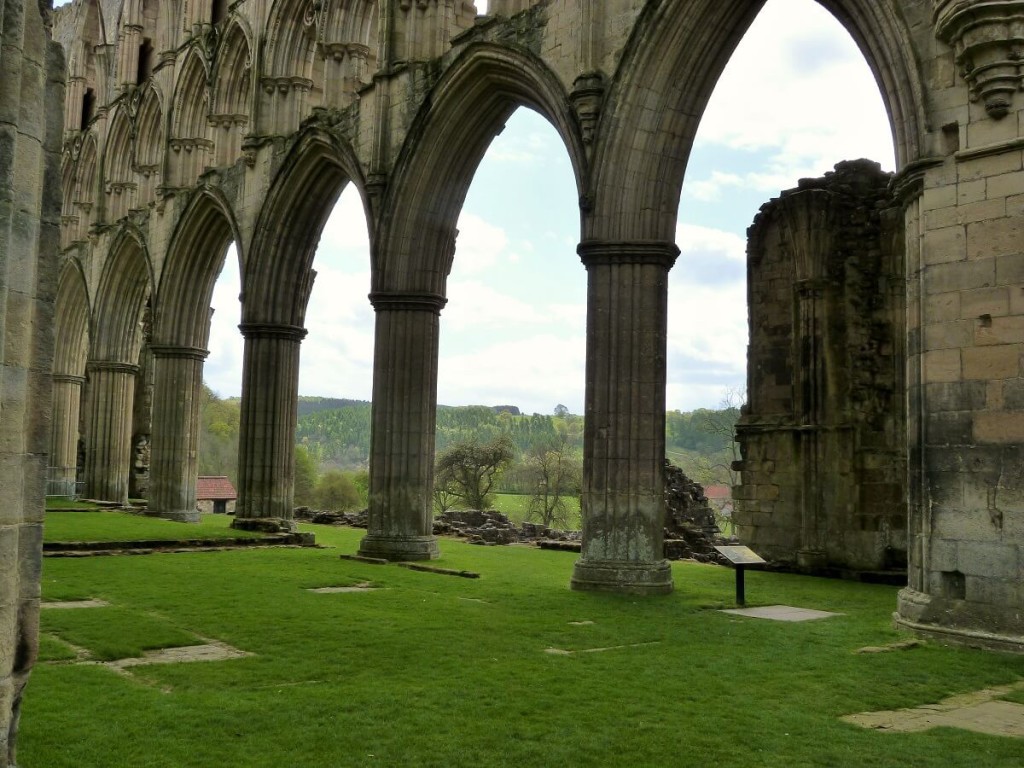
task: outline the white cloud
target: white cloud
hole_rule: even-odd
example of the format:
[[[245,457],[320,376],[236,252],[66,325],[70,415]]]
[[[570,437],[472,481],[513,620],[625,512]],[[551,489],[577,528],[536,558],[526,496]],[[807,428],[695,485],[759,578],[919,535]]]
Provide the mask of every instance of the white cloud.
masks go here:
[[[463,274],[473,274],[483,272],[494,266],[504,254],[509,244],[509,237],[503,228],[494,225],[471,213],[463,212],[458,221],[458,236],[456,242],[455,261],[459,272]]]
[[[447,355],[442,359],[439,368],[438,401],[445,404],[515,404],[527,413],[551,413],[557,403],[563,403],[576,413],[582,413],[585,364],[585,337],[575,334],[565,335],[552,331],[500,339],[473,349]]]
[[[681,251],[681,259],[685,260],[693,255],[714,255],[731,261],[746,262],[746,239],[731,232],[692,224],[679,223],[677,227],[676,242]]]

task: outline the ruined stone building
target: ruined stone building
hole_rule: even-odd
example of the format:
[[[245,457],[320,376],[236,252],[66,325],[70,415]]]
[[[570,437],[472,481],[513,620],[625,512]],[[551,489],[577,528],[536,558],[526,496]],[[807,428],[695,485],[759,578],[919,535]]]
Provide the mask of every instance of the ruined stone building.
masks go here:
[[[905,567],[907,544],[907,484],[905,392],[905,244],[902,212],[890,189],[891,177],[872,162],[843,163],[823,179],[808,180],[762,207],[748,235],[749,348],[748,401],[736,430],[742,453],[736,520],[742,540],[766,557],[813,572],[852,572],[879,577]]]
[[[195,515],[197,413],[213,285],[232,241],[239,253],[245,350],[237,518],[240,526],[291,515],[297,365],[319,231],[342,189],[351,183],[361,195],[370,235],[376,331],[370,517],[362,552],[397,559],[436,556],[430,511],[438,336],[461,204],[485,148],[514,109],[527,105],[551,121],[572,161],[580,200],[579,254],[589,275],[583,549],[572,578],[573,587],[660,594],[673,588],[662,545],[667,272],[675,265],[677,208],[690,146],[717,78],[761,5],[758,0],[492,0],[486,18],[465,0],[76,0],[55,12],[51,48],[38,4],[7,0],[0,15],[0,340],[3,355],[0,504],[0,733],[6,734],[33,653],[43,466],[76,467],[81,441],[88,495],[121,501],[132,482],[147,483],[150,512],[179,520]],[[891,348],[893,398],[906,404],[907,493],[894,500],[869,456],[823,432],[782,457],[851,461],[840,482],[859,491],[850,534],[840,546],[858,558],[906,537],[909,581],[896,606],[899,623],[921,631],[1018,648],[1024,635],[1024,461],[1024,380],[1024,177],[1020,54],[1024,0],[820,0],[855,38],[874,73],[892,122],[898,169],[890,185],[904,237],[890,300],[905,302],[905,331]],[[820,277],[857,280],[857,265],[841,266],[827,247],[794,267],[788,296],[799,309],[801,375],[826,376],[822,351],[834,340],[855,355],[859,337],[880,344],[881,327],[838,326],[846,302],[876,301],[858,285],[836,292],[813,287]],[[847,203],[787,196],[765,216],[761,264],[781,258],[791,215],[835,216]],[[791,402],[789,416],[810,414],[876,441],[879,452],[898,451],[868,405],[850,414],[814,398]],[[810,558],[821,554],[810,505],[796,546]],[[824,500],[832,491],[821,484],[799,492]],[[909,510],[903,535],[894,520],[900,502]],[[60,88],[60,47],[66,59],[66,99]],[[148,477],[135,471],[149,450]]]

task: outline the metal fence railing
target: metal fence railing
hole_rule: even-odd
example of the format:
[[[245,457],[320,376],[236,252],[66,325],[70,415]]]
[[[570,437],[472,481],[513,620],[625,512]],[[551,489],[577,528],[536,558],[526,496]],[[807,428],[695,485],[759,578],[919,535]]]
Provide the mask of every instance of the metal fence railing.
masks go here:
[[[84,483],[76,480],[76,467],[48,467],[45,494],[49,497],[65,497],[76,500],[84,491]]]

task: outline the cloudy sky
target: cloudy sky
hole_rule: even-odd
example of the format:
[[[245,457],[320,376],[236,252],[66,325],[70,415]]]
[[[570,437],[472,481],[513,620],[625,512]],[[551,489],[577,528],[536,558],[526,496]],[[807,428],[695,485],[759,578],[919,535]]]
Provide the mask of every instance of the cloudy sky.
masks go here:
[[[864,59],[843,27],[812,0],[769,0],[723,75],[701,124],[682,194],[676,240],[683,253],[671,275],[667,407],[684,410],[717,406],[728,389],[744,385],[746,343],[745,232],[761,204],[806,176],[821,176],[840,160],[868,157],[893,170],[892,139],[880,94]],[[442,313],[438,400],[444,404],[515,404],[527,412],[551,413],[557,403],[583,413],[586,274],[574,250],[579,239],[577,197],[568,157],[554,129],[534,112],[520,108],[492,144],[477,173],[461,216],[454,267],[448,282],[449,304]],[[369,290],[368,241],[357,194],[349,189],[342,196],[322,236],[314,266],[318,273],[307,316],[308,336],[302,347],[300,385],[301,394],[370,399],[372,374],[373,313],[366,297]],[[239,331],[237,264],[229,257],[214,294],[215,311],[206,380],[222,396],[240,395],[242,347]]]

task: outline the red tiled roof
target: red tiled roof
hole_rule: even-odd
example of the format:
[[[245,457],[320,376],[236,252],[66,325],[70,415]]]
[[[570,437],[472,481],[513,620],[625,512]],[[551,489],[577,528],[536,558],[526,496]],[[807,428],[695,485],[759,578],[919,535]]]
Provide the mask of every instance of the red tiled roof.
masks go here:
[[[197,482],[197,500],[233,500],[237,499],[237,494],[229,479],[225,476],[199,476]]]
[[[731,487],[727,485],[712,485],[704,487],[704,491],[705,497],[709,499],[724,500],[731,499]]]

